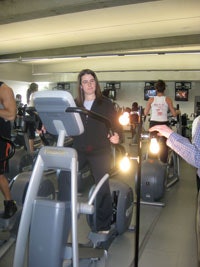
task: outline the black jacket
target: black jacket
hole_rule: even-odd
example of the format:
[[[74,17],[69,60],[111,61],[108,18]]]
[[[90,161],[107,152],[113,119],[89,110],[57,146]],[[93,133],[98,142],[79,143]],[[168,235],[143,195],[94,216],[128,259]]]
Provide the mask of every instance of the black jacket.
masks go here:
[[[75,136],[74,139],[74,148],[78,151],[86,152],[90,153],[110,151],[110,142],[108,138],[107,137],[110,129],[108,129],[104,123],[100,121],[85,115],[81,114],[82,121],[84,126],[84,133],[79,136]],[[117,115],[113,104],[109,98],[103,97],[102,101],[99,101],[99,102],[95,99],[91,108],[91,112],[92,111],[101,115],[109,119],[111,123],[112,127],[111,127],[113,132],[118,132],[119,134],[119,125],[117,121]]]

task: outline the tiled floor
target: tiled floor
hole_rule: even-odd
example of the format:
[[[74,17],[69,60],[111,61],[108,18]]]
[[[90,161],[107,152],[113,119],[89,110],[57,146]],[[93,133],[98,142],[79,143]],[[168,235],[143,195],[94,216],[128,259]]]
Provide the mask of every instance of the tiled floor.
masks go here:
[[[157,222],[146,244],[138,265],[141,267],[166,267],[188,267],[190,266],[197,267],[197,251],[196,244],[195,221],[196,204],[197,196],[195,180],[195,170],[183,161],[181,161],[181,180],[165,194],[166,205],[163,209]]]

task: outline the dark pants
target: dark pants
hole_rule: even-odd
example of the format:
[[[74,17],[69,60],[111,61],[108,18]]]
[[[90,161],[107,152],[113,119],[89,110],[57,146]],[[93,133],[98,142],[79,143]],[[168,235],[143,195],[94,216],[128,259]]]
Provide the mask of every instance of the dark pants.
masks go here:
[[[96,231],[107,230],[110,228],[112,217],[112,201],[109,184],[108,179],[103,185],[99,191],[96,198],[95,203],[95,213],[92,217],[92,221],[91,225],[92,231]],[[111,152],[107,151],[106,152],[94,153],[88,153],[78,152],[79,171],[87,164],[89,164],[90,168],[96,184],[98,183],[105,174],[109,172],[111,165]],[[66,180],[67,177],[66,188],[67,186],[69,191],[70,187],[70,179],[69,174],[66,174],[66,172],[62,171],[59,176],[59,180]],[[61,190],[63,190],[63,182],[61,182],[62,185]],[[70,191],[67,198],[69,200]]]
[[[0,118],[0,136],[10,139],[11,131],[11,125],[10,121],[6,121],[2,118]],[[3,141],[0,140],[0,159],[3,159],[7,157],[5,156],[8,156],[9,147],[8,144]],[[6,161],[0,161],[0,174],[3,174],[8,172],[9,170],[8,160]]]
[[[160,160],[164,163],[167,163],[168,155],[168,146],[166,144],[167,139],[163,136],[158,138],[160,145],[160,151],[159,156]],[[150,121],[150,128],[156,125],[165,125],[169,126],[169,123],[167,121],[165,122]],[[151,136],[155,134],[154,132],[151,132]]]

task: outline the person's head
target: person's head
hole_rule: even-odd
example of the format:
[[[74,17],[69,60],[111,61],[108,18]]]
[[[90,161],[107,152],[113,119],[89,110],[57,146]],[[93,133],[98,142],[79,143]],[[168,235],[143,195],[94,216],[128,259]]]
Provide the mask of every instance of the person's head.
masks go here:
[[[93,71],[89,69],[84,69],[79,73],[78,78],[78,95],[76,100],[78,105],[82,107],[87,93],[87,95],[92,94],[90,95],[94,94],[96,99],[99,100],[102,98],[102,95],[98,79],[94,71]]]
[[[110,90],[108,89],[104,89],[102,93],[104,96],[109,97],[109,94]]]
[[[29,103],[31,94],[37,91],[38,91],[38,84],[36,83],[31,83],[27,91],[27,103]]]
[[[165,89],[166,89],[166,85],[164,81],[162,80],[158,80],[155,84],[155,89],[156,89],[158,93],[164,93]]]
[[[125,109],[125,113],[126,112],[130,113],[131,111],[132,110],[128,107],[126,107]]]
[[[132,110],[138,110],[138,103],[137,102],[133,102],[132,105]]]
[[[32,93],[38,91],[38,84],[36,83],[31,83],[29,87],[29,88]]]
[[[21,102],[22,98],[22,95],[20,94],[16,94],[16,101],[17,101]]]

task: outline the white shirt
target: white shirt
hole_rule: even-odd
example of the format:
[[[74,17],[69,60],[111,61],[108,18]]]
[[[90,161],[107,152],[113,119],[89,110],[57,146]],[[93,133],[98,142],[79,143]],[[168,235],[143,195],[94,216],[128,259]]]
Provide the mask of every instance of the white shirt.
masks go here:
[[[94,101],[95,100],[85,100],[84,102],[84,106],[87,110],[91,110],[92,105]]]
[[[158,121],[163,122],[168,121],[168,115],[167,117],[168,109],[168,104],[166,102],[166,96],[155,96],[153,101],[151,105],[151,120],[154,121]]]

